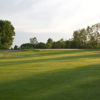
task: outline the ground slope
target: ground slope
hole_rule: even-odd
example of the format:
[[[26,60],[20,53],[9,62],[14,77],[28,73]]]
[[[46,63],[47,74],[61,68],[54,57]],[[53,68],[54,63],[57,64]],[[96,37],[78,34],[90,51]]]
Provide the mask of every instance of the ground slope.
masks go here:
[[[67,50],[33,50],[22,52],[14,52],[0,51],[0,100],[100,100],[100,50],[80,50],[76,49],[71,50],[69,49]]]

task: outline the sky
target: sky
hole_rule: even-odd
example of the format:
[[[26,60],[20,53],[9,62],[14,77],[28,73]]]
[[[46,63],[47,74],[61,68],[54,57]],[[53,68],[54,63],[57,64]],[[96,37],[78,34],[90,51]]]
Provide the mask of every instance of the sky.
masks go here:
[[[62,38],[65,39],[63,40],[70,39],[72,36],[74,31],[78,29],[84,28],[90,25],[92,25],[100,22],[100,0],[0,0],[0,19],[7,20],[11,21],[11,22],[15,28],[15,31],[16,33],[13,45],[14,46],[15,44],[19,46],[23,43],[28,43],[30,38],[35,37],[37,37],[38,41],[45,42],[46,42],[48,38],[52,38],[55,42],[56,41]]]

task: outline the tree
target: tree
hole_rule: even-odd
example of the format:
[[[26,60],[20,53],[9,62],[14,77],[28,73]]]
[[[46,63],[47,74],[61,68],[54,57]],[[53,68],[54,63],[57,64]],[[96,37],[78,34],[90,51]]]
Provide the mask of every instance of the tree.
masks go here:
[[[52,48],[57,49],[55,48],[59,48],[59,42],[57,41],[58,42],[53,42]]]
[[[41,42],[39,43],[35,46],[35,48],[40,49],[45,49],[46,48],[46,44]]]
[[[46,46],[46,48],[51,49],[53,44],[53,41],[50,37],[47,41]]]
[[[30,38],[30,43],[34,45],[38,44],[37,38],[35,36],[34,38]]]
[[[87,43],[87,31],[84,29],[80,29],[82,30],[78,30],[74,32],[73,36],[73,40],[75,44],[75,47],[78,48],[85,48]]]
[[[96,24],[90,27],[89,26],[85,29],[78,30],[74,32],[73,37],[73,41],[76,48],[100,48],[100,23],[98,24]]]
[[[14,48],[14,50],[18,50],[19,49],[17,45],[15,45]]]
[[[88,48],[100,48],[100,24],[96,24],[91,27],[87,27],[88,37]]]
[[[13,37],[15,34],[13,25],[11,24],[12,23],[6,20],[0,20],[0,49],[9,49],[12,44],[14,38]]]
[[[60,41],[54,42],[53,43],[52,48],[58,48],[56,49],[65,48],[66,45],[64,40],[62,39],[58,40]]]
[[[65,48],[75,48],[74,45],[74,44],[73,40],[69,39],[70,40],[65,41]]]
[[[34,45],[29,43],[25,43],[27,44],[23,44],[19,47],[22,49],[33,49],[34,47]]]
[[[59,48],[65,48],[65,41],[62,39],[61,38],[58,42],[59,46]]]

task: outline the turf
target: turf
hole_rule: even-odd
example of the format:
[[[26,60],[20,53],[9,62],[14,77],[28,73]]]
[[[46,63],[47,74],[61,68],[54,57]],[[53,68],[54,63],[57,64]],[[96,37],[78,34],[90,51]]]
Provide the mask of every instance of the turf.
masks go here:
[[[65,50],[67,49],[61,50],[63,49],[53,50],[48,49],[46,50],[31,50],[23,52],[14,52],[0,51],[0,100],[100,100],[100,50],[87,50],[71,49]]]

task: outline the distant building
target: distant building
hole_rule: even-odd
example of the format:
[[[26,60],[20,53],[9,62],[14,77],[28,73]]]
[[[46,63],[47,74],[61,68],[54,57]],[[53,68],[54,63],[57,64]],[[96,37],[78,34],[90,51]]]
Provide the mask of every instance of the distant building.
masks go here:
[[[34,38],[30,38],[30,43],[34,45],[38,44],[37,38],[35,36]]]

